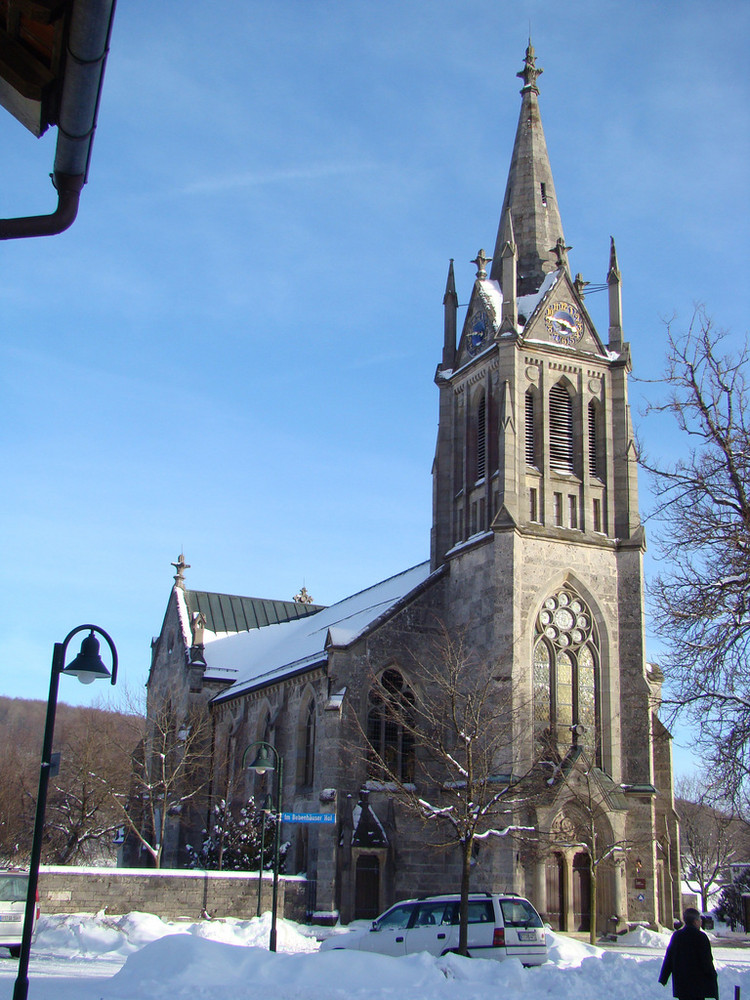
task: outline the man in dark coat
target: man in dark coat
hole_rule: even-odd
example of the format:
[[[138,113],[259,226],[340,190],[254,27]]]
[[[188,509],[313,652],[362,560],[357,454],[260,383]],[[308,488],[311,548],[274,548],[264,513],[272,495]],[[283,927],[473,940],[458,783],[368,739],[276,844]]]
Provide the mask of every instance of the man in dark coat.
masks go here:
[[[695,909],[689,908],[683,914],[684,926],[673,934],[667,949],[659,977],[659,983],[666,985],[671,974],[673,996],[681,1000],[706,1000],[706,998],[719,998],[717,976],[713,961],[710,942],[706,934],[702,931],[700,913]]]

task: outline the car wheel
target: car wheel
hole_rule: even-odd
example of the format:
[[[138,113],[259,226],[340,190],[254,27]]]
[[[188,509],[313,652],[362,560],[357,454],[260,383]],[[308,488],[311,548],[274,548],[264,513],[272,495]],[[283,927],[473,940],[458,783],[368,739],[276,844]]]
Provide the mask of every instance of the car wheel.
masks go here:
[[[21,952],[21,945],[15,945],[13,946],[9,946],[9,950],[11,957],[16,959],[20,958]]]

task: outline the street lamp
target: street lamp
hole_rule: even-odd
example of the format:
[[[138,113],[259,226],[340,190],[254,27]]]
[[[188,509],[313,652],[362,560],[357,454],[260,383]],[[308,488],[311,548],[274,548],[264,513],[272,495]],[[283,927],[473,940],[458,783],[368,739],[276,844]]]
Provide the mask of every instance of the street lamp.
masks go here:
[[[261,912],[262,878],[262,868],[265,850],[265,842],[266,816],[274,811],[272,795],[266,794],[261,810],[261,831],[260,846],[259,869],[257,899],[256,916],[260,918]]]
[[[94,633],[100,634],[109,646],[112,660],[111,685],[115,685],[117,672],[117,653],[113,641],[105,631],[94,625],[87,624],[76,627],[68,634],[62,643],[55,643],[53,653],[50,684],[42,752],[25,913],[17,979],[14,987],[13,1000],[26,1000],[28,993],[28,971],[44,826],[47,794],[51,765],[52,747],[59,681],[60,675],[75,676],[83,683],[91,683],[95,680],[110,678],[110,674],[99,655],[100,644]],[[80,652],[66,668],[65,659],[67,648],[72,638],[81,631],[90,632],[82,641]]]
[[[276,823],[274,835],[274,849],[272,911],[269,947],[270,952],[277,952],[277,934],[276,930],[280,847],[281,807],[281,796],[283,772],[283,759],[274,746],[264,741],[256,741],[248,746],[243,753],[242,762],[243,769],[250,749],[257,748],[256,756],[252,763],[246,766],[260,776],[268,771],[275,771],[276,775],[275,791]],[[263,855],[263,847],[261,844],[261,855],[259,865],[259,879],[261,874]]]

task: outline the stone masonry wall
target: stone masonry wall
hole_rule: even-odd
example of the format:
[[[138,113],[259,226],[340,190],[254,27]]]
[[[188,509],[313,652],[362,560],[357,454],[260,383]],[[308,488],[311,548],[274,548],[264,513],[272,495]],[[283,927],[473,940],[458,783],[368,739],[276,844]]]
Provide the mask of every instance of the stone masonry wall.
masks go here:
[[[256,915],[258,883],[257,876],[251,874],[165,870],[82,868],[42,866],[39,877],[39,901],[42,913],[98,912],[105,909],[110,914],[125,914],[132,911],[150,912],[166,920],[185,919],[198,920],[205,912],[211,917],[234,917],[248,919]],[[306,883],[304,879],[286,876],[279,879],[278,894],[278,915],[301,922],[305,920]],[[264,875],[261,896],[261,913],[272,908],[272,878]]]

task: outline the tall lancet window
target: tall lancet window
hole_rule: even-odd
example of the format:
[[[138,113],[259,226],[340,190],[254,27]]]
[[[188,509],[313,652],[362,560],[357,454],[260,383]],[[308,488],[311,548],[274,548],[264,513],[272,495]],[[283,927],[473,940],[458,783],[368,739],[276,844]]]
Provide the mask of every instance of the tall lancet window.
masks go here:
[[[525,457],[527,465],[536,467],[538,464],[536,450],[535,421],[535,402],[532,390],[527,390],[525,397]]]
[[[575,743],[588,750],[595,763],[599,750],[599,712],[598,708],[600,644],[595,622],[588,606],[568,585],[546,598],[535,625],[533,668],[533,705],[535,741],[539,747],[564,756]]]
[[[600,458],[598,452],[597,405],[591,401],[588,406],[588,442],[589,448],[588,459],[589,475],[601,478],[600,465]]]
[[[414,696],[399,670],[388,668],[375,682],[368,695],[366,732],[369,745],[368,758],[368,770],[370,777],[383,780],[412,781],[414,776],[415,746],[413,731]]]
[[[551,388],[549,395],[549,443],[550,465],[553,470],[560,472],[570,473],[574,472],[573,423],[573,409],[571,396],[564,384],[559,383]]]
[[[477,432],[476,439],[477,443],[476,458],[476,479],[484,478],[486,470],[486,397],[482,394],[477,410]]]

